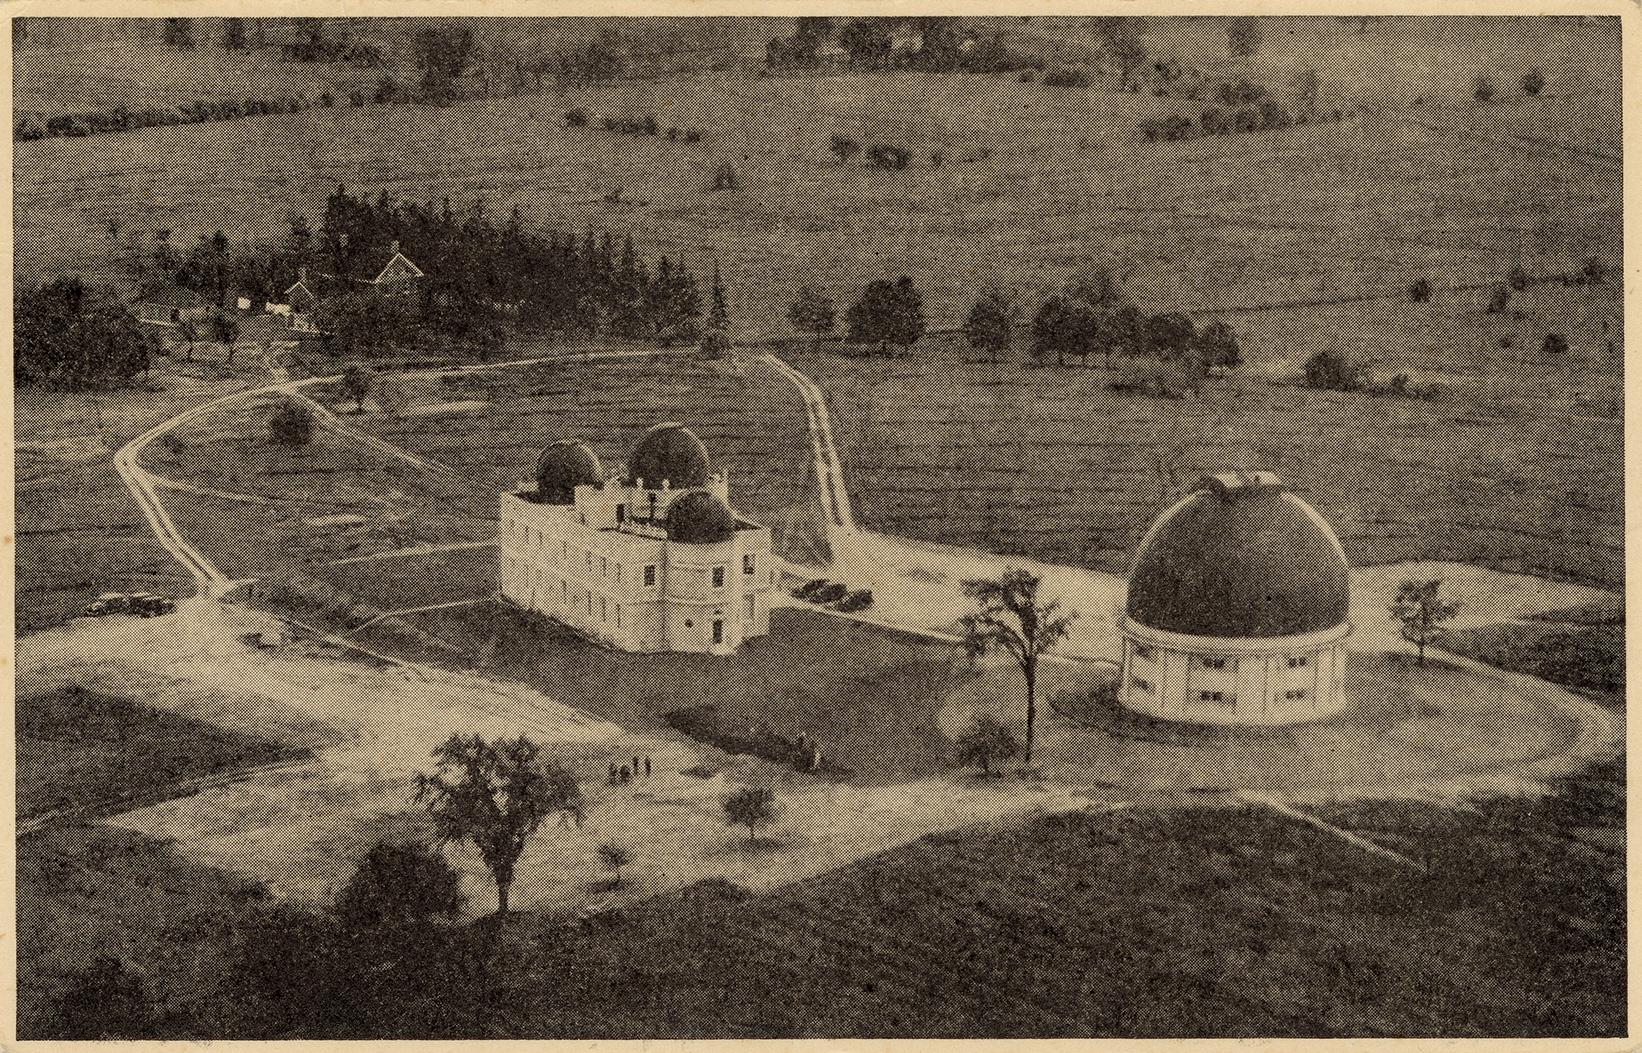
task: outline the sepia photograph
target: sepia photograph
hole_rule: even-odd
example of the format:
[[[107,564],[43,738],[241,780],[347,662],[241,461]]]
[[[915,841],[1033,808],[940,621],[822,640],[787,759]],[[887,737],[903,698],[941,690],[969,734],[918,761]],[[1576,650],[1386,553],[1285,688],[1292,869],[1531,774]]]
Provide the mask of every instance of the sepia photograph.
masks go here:
[[[342,3],[292,16],[11,10],[16,1040],[1377,1039],[1623,1039],[1627,1037],[1623,49],[1635,8],[1601,1],[1576,14],[977,13],[609,14],[449,5],[436,17]]]

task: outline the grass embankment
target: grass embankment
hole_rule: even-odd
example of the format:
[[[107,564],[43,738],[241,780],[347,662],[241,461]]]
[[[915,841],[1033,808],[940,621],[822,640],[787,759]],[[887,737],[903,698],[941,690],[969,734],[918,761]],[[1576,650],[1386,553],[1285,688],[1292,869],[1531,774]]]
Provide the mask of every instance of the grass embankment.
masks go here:
[[[775,892],[751,895],[716,881],[571,924],[541,916],[519,916],[500,934],[491,920],[438,935],[410,954],[416,968],[375,971],[387,980],[330,1012],[336,1033],[428,1038],[1006,1037],[1399,1036],[1610,1036],[1624,1033],[1623,854],[1613,839],[1624,826],[1618,767],[1610,766],[1547,802],[1499,802],[1468,813],[1418,805],[1376,813],[1378,826],[1363,830],[1427,865],[1424,871],[1375,856],[1324,832],[1259,809],[1142,810],[1047,817],[1014,828],[940,835]],[[1572,813],[1610,833],[1603,838],[1572,840],[1564,824]],[[468,995],[456,1003],[419,994],[459,983]],[[257,1006],[241,992],[225,992],[223,1003]]]

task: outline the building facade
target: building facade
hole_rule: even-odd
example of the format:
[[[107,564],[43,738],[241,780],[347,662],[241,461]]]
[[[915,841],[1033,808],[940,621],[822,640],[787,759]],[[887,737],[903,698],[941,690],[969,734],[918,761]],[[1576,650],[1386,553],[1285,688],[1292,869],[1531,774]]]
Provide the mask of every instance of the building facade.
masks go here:
[[[1284,725],[1318,719],[1344,709],[1345,640],[1349,635],[1349,567],[1337,536],[1320,515],[1268,472],[1212,475],[1160,516],[1140,546],[1121,627],[1123,639],[1121,701],[1129,709],[1154,718],[1220,725]]]
[[[540,612],[610,647],[641,653],[676,651],[728,654],[769,630],[769,606],[776,576],[769,530],[730,511],[727,477],[712,470],[704,447],[692,432],[677,423],[654,427],[638,442],[623,474],[607,479],[594,453],[581,443],[559,442],[549,446],[538,461],[536,481],[500,498],[500,590],[503,597],[525,609]]]

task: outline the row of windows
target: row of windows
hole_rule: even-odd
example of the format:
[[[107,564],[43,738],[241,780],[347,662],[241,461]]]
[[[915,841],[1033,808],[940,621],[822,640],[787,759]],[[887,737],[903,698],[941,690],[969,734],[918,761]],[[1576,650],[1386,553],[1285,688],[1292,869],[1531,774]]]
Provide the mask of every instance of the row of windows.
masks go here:
[[[1228,692],[1206,690],[1198,692],[1198,701],[1203,703],[1236,705],[1236,694]],[[1131,676],[1130,682],[1133,689],[1144,692],[1150,692],[1154,686],[1147,680],[1137,676]],[[1309,694],[1306,689],[1287,690],[1284,697],[1290,701],[1304,700]]]
[[[614,622],[619,629],[622,625],[622,608],[620,603],[611,604],[608,597],[600,595],[598,599],[598,616],[601,621],[610,620],[613,611]],[[757,617],[757,595],[749,593],[745,597],[746,617],[751,620]],[[532,571],[532,592],[539,596],[546,591],[549,596],[552,590],[543,590],[543,574],[539,571]],[[560,579],[559,601],[561,605],[567,604],[572,600],[567,580]],[[582,594],[585,600],[586,613],[590,615],[594,613],[594,596],[590,591]],[[716,635],[715,642],[721,642]]]
[[[1200,659],[1203,668],[1218,669],[1229,668],[1236,670],[1236,660],[1217,656],[1207,656]],[[1148,660],[1155,658],[1155,649],[1149,646],[1136,644],[1133,653],[1136,658]],[[1287,657],[1287,668],[1298,668],[1305,667],[1308,663],[1308,656],[1301,655]]]
[[[546,543],[545,533],[526,525],[504,520],[504,530],[511,530],[514,535],[522,535],[522,540],[527,547],[533,544],[538,548],[543,548]],[[602,555],[598,558],[600,577],[610,577],[612,565],[614,569],[614,579],[617,584],[621,582],[624,564],[617,562],[612,564],[608,558]],[[724,588],[728,567],[720,565],[712,568],[712,584],[714,588]],[[757,573],[756,554],[748,553],[742,557],[743,574],[748,577]],[[647,564],[643,570],[643,582],[645,586],[653,586],[656,581],[657,566]],[[569,561],[568,541],[560,539],[560,561]],[[591,572],[594,565],[594,554],[590,549],[583,553],[586,569]]]

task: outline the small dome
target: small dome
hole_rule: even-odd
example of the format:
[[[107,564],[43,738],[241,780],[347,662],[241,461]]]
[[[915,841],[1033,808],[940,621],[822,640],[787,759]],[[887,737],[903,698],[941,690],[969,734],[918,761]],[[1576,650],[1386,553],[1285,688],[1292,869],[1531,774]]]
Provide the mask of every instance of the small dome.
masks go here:
[[[697,544],[708,544],[726,541],[733,537],[736,527],[735,517],[724,503],[710,493],[699,491],[678,497],[668,508],[666,522],[669,541]]]
[[[592,450],[583,443],[569,440],[559,440],[545,448],[537,462],[536,476],[538,500],[545,504],[566,505],[574,503],[575,489],[578,485],[600,485],[604,478],[600,462]]]
[[[628,462],[627,477],[629,482],[643,481],[646,487],[658,489],[665,483],[676,489],[707,486],[710,473],[710,461],[705,447],[691,430],[678,423],[664,423],[650,428],[635,446]]]
[[[1349,567],[1335,533],[1313,508],[1291,493],[1269,472],[1215,475],[1203,480],[1191,494],[1161,515],[1141,545],[1129,586],[1126,614],[1135,621],[1154,629],[1194,636],[1220,638],[1273,638],[1329,629],[1346,622],[1349,611]]]

